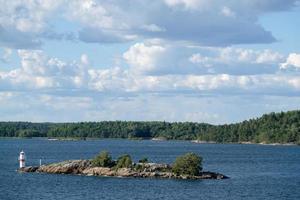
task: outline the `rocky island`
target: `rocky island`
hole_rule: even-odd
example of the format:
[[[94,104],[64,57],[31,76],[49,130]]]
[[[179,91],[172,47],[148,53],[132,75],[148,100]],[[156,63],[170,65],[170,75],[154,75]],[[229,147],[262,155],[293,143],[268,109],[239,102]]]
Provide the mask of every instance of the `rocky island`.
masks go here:
[[[149,163],[147,158],[142,159],[136,163],[132,162],[131,157],[127,155],[120,156],[115,162],[111,157],[108,152],[103,151],[93,159],[89,160],[71,160],[47,165],[23,167],[18,170],[21,172],[36,172],[41,173],[64,174],[72,174],[90,176],[124,177],[156,178],[192,179],[224,179],[229,178],[223,174],[212,172],[202,171],[202,158],[196,154],[192,153],[188,153],[182,156],[179,156],[172,165],[155,163]]]

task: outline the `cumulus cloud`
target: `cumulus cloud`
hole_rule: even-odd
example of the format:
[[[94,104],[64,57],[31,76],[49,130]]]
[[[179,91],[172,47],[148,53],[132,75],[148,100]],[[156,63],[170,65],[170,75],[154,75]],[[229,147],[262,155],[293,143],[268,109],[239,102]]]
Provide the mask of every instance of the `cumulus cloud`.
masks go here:
[[[150,66],[157,66],[157,58],[159,54],[166,55],[169,47],[158,41],[150,41],[146,43],[140,43],[133,45],[124,55],[124,59],[131,62],[129,68],[113,67],[104,69],[92,66],[87,54],[82,54],[77,61],[67,62],[57,58],[47,56],[42,50],[19,50],[18,54],[21,61],[20,66],[10,71],[0,71],[0,100],[1,104],[0,111],[7,113],[3,119],[12,120],[56,121],[107,120],[141,120],[194,121],[202,121],[216,123],[226,122],[238,119],[239,114],[243,104],[251,105],[249,109],[242,117],[253,116],[253,108],[260,106],[261,112],[273,111],[280,108],[284,109],[293,108],[297,105],[293,99],[299,99],[300,89],[300,78],[295,74],[283,73],[273,74],[237,75],[225,73],[213,74],[181,74],[177,73],[159,74],[139,73],[144,67],[148,72],[154,69]],[[278,106],[278,101],[273,100],[274,106],[270,105],[272,101],[262,101],[262,104],[256,103],[261,96],[278,99],[291,99],[291,104]],[[222,114],[218,109],[226,109],[230,107],[235,109],[235,114],[228,118],[222,118]],[[262,51],[257,55],[254,50],[249,58],[258,58],[269,51]],[[195,55],[192,60],[198,64],[204,59]],[[234,52],[234,56],[244,54],[240,50],[236,51],[230,50]],[[274,62],[273,55],[268,59],[261,59],[267,62]],[[217,59],[221,59],[222,51],[218,50]],[[242,61],[246,62],[248,57],[244,55]],[[245,103],[249,97],[253,99]],[[187,55],[187,62],[190,62]],[[174,107],[174,103],[179,106]],[[236,107],[237,103],[240,107]]]
[[[285,74],[237,75],[225,73],[213,74],[157,74],[138,73],[142,69],[147,72],[153,70],[152,67],[156,65],[156,55],[166,50],[156,45],[148,47],[143,44],[136,44],[129,49],[123,56],[134,66],[128,69],[123,69],[119,67],[115,67],[106,69],[97,69],[91,66],[89,61],[87,55],[83,54],[79,61],[65,62],[59,59],[49,57],[39,50],[18,50],[21,61],[20,67],[10,71],[0,71],[0,86],[2,90],[21,91],[47,91],[52,93],[69,92],[97,92],[121,94],[144,93],[179,93],[183,92],[194,93],[200,92],[208,94],[216,94],[220,93],[225,94],[259,94],[294,95],[299,92],[300,86],[300,79],[298,75]]]
[[[218,73],[241,74],[270,74],[274,73],[278,71],[278,64],[284,60],[284,56],[280,53],[269,50],[270,49],[260,50],[244,49],[238,48],[229,47],[225,48],[209,49],[211,55],[207,55],[207,51],[202,51],[202,53],[198,53],[194,54],[189,58],[190,62],[199,66],[208,68],[208,72]]]
[[[157,65],[159,65],[158,61],[160,57],[166,50],[166,48],[162,46],[158,45],[146,45],[143,43],[138,43],[130,47],[130,49],[126,52],[125,52],[123,56],[126,61],[133,67],[135,71],[145,73],[150,72],[156,69],[157,69]]]
[[[18,54],[21,60],[21,66],[13,70],[6,72],[0,72],[0,81],[2,84],[3,89],[10,90],[19,90],[17,91],[29,90],[52,89],[52,90],[61,89],[61,88],[65,90],[75,88],[81,87],[85,79],[86,72],[84,64],[73,62],[75,63],[67,63],[60,60],[56,58],[49,58],[43,51],[39,50],[18,50]],[[85,61],[84,55],[82,61]]]
[[[261,111],[292,108],[291,106],[278,106],[278,99],[293,99],[290,105],[299,105],[300,79],[297,71],[300,67],[300,56],[296,52],[286,56],[268,49],[258,50],[234,47],[235,44],[270,43],[276,41],[271,32],[264,29],[257,19],[269,12],[286,11],[295,7],[298,0],[247,0],[241,1],[209,0],[162,0],[158,1],[148,0],[139,1],[133,0],[124,1],[114,0],[78,0],[70,1],[62,0],[8,1],[0,0],[0,46],[5,49],[0,57],[2,64],[11,60],[11,51],[16,51],[21,64],[5,70],[0,70],[0,104],[0,111],[7,114],[5,119],[29,120],[25,113],[29,113],[31,120],[80,120],[137,119],[174,121],[178,120],[218,122],[223,122],[222,115],[229,112],[225,108],[240,106],[234,114],[238,116],[243,104],[252,105],[247,112],[251,113],[258,106]],[[88,52],[84,53],[75,60],[71,61],[48,56],[41,48],[43,43],[48,40],[79,40],[86,43],[126,43],[131,46],[122,54],[119,63],[111,67],[93,66],[93,59],[88,57]],[[277,100],[263,100],[259,105],[255,105],[256,100],[264,95]],[[226,112],[222,113],[216,104],[220,105]],[[253,99],[243,103],[250,95]],[[268,108],[261,105],[267,106],[266,102],[271,102]],[[223,99],[232,103],[225,104]],[[179,106],[174,109],[174,103]],[[288,73],[290,69],[294,73]]]
[[[292,53],[291,53],[286,60],[286,62],[282,63],[280,67],[282,68],[280,69],[295,68],[297,69],[300,68],[300,54]]]
[[[69,5],[70,7],[70,12],[68,16],[71,19],[75,19],[79,20],[80,23],[84,24],[88,24],[92,27],[96,27],[108,29],[112,28],[117,25],[113,18],[112,13],[105,8],[102,4],[97,2],[98,1],[90,0],[82,0],[84,1],[78,0],[74,0],[76,1],[71,1]]]
[[[267,74],[275,74],[278,70],[278,64],[284,61],[285,57],[281,54],[268,49],[262,50],[257,50],[228,47],[224,48],[202,47],[200,46],[193,48],[183,45],[166,43],[160,40],[151,40],[141,43],[137,43],[129,48],[129,50],[125,52],[123,56],[129,65],[131,70],[142,74],[155,75],[178,74],[219,74],[244,75]]]

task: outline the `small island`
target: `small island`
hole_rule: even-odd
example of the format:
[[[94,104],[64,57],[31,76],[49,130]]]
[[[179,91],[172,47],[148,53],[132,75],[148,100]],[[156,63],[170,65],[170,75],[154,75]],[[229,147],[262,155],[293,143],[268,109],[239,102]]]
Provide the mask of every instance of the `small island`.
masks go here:
[[[190,153],[177,157],[173,164],[150,163],[147,158],[143,158],[136,163],[132,162],[131,156],[127,154],[120,156],[117,160],[113,160],[109,153],[106,151],[101,151],[94,159],[88,160],[71,160],[47,165],[23,167],[18,170],[20,172],[34,172],[41,173],[64,174],[72,174],[90,176],[124,177],[157,178],[191,179],[227,179],[228,177],[222,174],[213,172],[205,171],[202,170],[202,157],[194,153]]]

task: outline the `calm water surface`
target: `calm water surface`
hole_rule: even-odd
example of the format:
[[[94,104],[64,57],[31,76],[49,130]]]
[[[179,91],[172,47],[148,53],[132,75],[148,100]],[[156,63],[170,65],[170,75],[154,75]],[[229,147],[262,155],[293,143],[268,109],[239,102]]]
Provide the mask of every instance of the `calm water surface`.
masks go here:
[[[166,200],[183,199],[285,199],[300,199],[300,146],[272,146],[225,144],[197,144],[181,141],[154,141],[106,140],[84,141],[49,141],[42,139],[0,139],[0,200],[19,199],[25,200],[38,199],[66,199],[70,200],[89,199],[100,199],[104,200],[117,199],[162,199]],[[18,165],[17,157],[22,148],[27,156],[27,165],[38,165],[40,157],[46,163],[56,162],[71,159],[84,159],[94,157],[100,150],[109,150],[115,159],[120,154],[129,153],[136,162],[139,158],[147,157],[154,162],[172,163],[176,156],[188,152],[195,152],[201,154],[204,159],[204,169],[219,172],[232,178],[227,180],[205,180],[199,181],[183,180],[150,179],[90,177],[67,175],[35,174],[21,174],[16,172]]]

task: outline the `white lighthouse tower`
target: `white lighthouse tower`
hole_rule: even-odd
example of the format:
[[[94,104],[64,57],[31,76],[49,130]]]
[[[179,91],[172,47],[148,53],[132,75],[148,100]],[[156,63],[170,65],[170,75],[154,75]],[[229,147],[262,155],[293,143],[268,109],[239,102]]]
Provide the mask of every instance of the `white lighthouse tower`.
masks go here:
[[[19,159],[20,168],[24,168],[25,166],[25,157],[26,159],[25,154],[23,150],[20,152]]]

